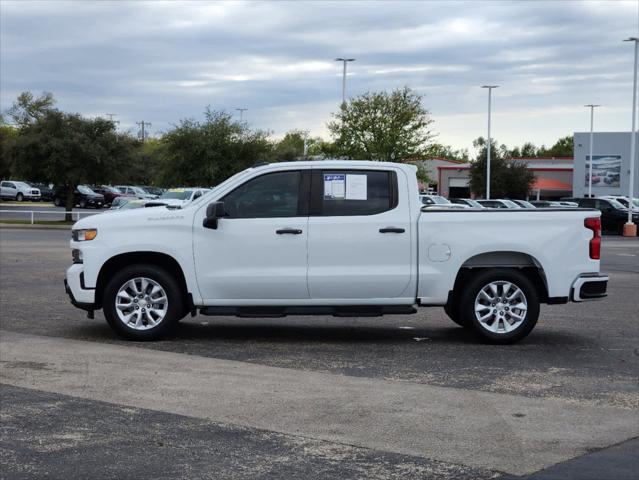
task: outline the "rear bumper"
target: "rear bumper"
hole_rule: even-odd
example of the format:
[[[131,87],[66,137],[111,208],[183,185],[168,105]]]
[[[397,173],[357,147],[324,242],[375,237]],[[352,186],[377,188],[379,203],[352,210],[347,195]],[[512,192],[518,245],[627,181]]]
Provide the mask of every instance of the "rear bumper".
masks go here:
[[[571,300],[577,302],[600,299],[607,296],[607,284],[609,279],[608,275],[594,274],[580,275],[572,285],[571,292]]]

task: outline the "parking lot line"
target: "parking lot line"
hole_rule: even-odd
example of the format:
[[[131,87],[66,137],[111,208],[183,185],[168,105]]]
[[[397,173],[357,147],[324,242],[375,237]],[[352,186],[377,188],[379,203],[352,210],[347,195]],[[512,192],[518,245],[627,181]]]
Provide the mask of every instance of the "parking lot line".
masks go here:
[[[599,406],[586,406],[556,399],[541,399],[372,378],[355,377],[267,366],[178,353],[154,351],[130,345],[125,346],[21,334],[3,331],[0,337],[1,360],[0,379],[5,384],[136,407],[369,448],[501,471],[520,476],[580,455],[593,448],[601,448],[639,435],[639,422],[633,410]]]

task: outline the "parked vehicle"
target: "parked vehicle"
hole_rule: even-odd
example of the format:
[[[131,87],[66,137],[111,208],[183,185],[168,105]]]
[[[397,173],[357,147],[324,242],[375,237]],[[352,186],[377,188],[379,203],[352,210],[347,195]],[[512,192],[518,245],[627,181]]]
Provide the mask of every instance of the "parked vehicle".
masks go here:
[[[523,200],[515,199],[513,199],[509,201],[511,201],[517,205],[521,208],[536,208],[533,204],[527,201]]]
[[[559,201],[541,200],[534,200],[536,201],[531,201],[530,203],[537,208],[560,208],[565,207]]]
[[[624,207],[629,208],[630,204],[629,200],[627,196],[618,196],[610,195],[608,196],[601,196],[598,198],[607,199],[611,199],[615,200],[623,205]],[[637,198],[633,198],[632,207],[634,212],[635,211],[639,211],[639,199]]]
[[[166,190],[159,187],[147,186],[139,186],[137,187],[141,188],[148,193],[157,197],[161,196],[165,191]]]
[[[551,211],[532,210],[428,209],[419,203],[415,166],[405,164],[361,161],[302,161],[258,166],[236,174],[199,199],[177,210],[164,207],[135,209],[114,214],[87,216],[73,225],[71,246],[75,263],[66,272],[65,285],[73,305],[92,313],[101,308],[112,329],[126,338],[149,340],[163,337],[187,314],[258,316],[314,314],[344,316],[371,316],[415,313],[420,306],[443,306],[453,322],[477,332],[484,340],[502,344],[516,342],[529,334],[537,322],[540,305],[589,300],[605,296],[608,277],[600,274],[600,212],[580,209]]]
[[[181,206],[199,198],[208,191],[208,189],[196,188],[176,188],[174,189],[170,189],[163,193],[158,199],[168,205],[175,206]]]
[[[608,184],[619,183],[620,179],[620,174],[619,172],[615,172],[607,171],[603,179],[604,183]],[[594,181],[594,176],[593,179]]]
[[[54,189],[50,186],[48,186],[53,184],[36,183],[30,182],[29,184],[33,187],[37,188],[40,192],[41,195],[40,200],[44,202],[52,202],[53,198]]]
[[[130,194],[126,194],[121,192],[116,188],[111,186],[105,185],[101,185],[99,186],[92,186],[90,187],[95,193],[103,195],[104,198],[105,206],[110,206],[116,198],[120,197],[137,198]]]
[[[482,199],[477,201],[485,208],[491,208],[512,209],[520,209],[521,207],[512,201],[503,199]]]
[[[602,229],[604,232],[617,233],[621,234],[623,231],[623,225],[627,222],[628,214],[628,209],[614,199],[594,198],[572,198],[567,201],[577,202],[580,208],[593,208],[601,211],[601,219]],[[639,222],[639,213],[633,211],[632,218],[634,223]]]
[[[122,193],[128,195],[134,196],[140,199],[154,199],[158,196],[151,194],[145,190],[139,187],[135,186],[119,185],[115,187]]]
[[[26,200],[37,201],[41,199],[41,193],[39,189],[32,186],[25,182],[19,181],[2,181],[0,184],[0,198],[10,200],[14,200],[19,202]]]
[[[419,195],[422,204],[428,208],[442,208],[459,209],[470,208],[463,204],[459,204],[453,203],[444,197],[437,195]]]
[[[486,208],[480,204],[478,201],[473,199],[457,198],[449,198],[450,202],[456,204],[465,205],[471,208]]]
[[[92,189],[85,185],[78,185],[73,194],[73,205],[82,208],[101,208],[105,205],[105,200],[103,195],[95,193]],[[63,186],[64,187],[59,187],[55,190],[53,198],[54,205],[59,206],[65,206],[68,194],[67,187]]]

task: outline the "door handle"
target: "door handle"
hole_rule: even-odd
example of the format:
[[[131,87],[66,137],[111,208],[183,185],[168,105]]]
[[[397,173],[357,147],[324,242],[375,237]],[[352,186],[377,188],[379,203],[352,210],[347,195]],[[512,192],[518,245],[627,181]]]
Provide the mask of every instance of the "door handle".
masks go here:
[[[282,229],[276,230],[276,233],[280,235],[283,234],[293,234],[295,235],[302,234],[302,230],[300,229],[284,228],[286,229]]]
[[[382,228],[378,231],[381,233],[404,233],[406,229],[402,228],[390,227],[384,227],[386,228]]]

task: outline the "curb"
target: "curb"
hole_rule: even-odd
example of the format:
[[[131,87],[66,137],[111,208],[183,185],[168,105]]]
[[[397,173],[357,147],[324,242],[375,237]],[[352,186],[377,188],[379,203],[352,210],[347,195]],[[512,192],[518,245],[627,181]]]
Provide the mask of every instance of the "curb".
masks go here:
[[[30,229],[53,230],[70,230],[73,225],[59,225],[29,224],[12,224],[0,223],[0,229]]]

